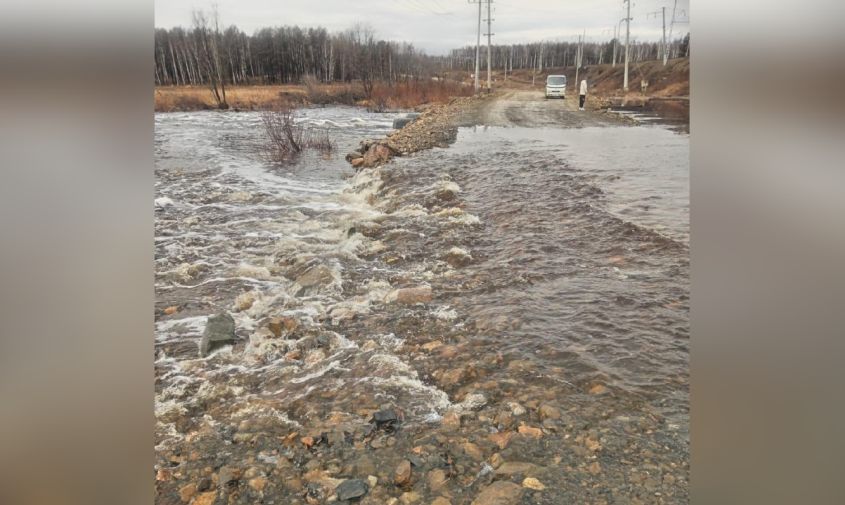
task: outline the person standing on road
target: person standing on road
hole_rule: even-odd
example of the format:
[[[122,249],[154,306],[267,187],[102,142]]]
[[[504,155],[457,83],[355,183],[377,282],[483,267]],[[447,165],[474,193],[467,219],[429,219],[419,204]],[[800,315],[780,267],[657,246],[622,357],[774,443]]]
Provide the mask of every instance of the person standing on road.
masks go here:
[[[579,99],[580,97],[579,106],[579,110],[584,111],[584,107],[586,98],[588,85],[586,78],[580,82],[580,88]]]

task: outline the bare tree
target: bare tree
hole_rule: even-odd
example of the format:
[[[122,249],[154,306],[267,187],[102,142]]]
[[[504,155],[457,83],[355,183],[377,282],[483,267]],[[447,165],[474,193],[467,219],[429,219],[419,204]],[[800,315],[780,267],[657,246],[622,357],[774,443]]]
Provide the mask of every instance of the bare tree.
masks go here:
[[[220,58],[219,43],[220,36],[217,10],[215,6],[213,13],[213,30],[209,25],[209,21],[204,11],[200,10],[193,12],[194,35],[198,40],[198,49],[200,65],[206,76],[208,84],[215,102],[220,109],[229,109],[226,101],[224,75]]]

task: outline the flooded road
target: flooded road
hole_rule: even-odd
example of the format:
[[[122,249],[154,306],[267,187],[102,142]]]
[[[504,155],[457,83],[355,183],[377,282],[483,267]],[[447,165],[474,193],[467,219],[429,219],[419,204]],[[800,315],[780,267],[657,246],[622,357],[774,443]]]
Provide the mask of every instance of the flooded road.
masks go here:
[[[158,503],[324,503],[360,499],[360,503],[476,504],[495,503],[686,503],[688,499],[688,366],[689,300],[688,137],[657,126],[621,127],[606,116],[579,115],[575,129],[532,119],[521,127],[493,108],[491,126],[459,128],[455,144],[354,173],[341,156],[364,138],[385,135],[393,117],[340,108],[300,110],[306,123],[332,129],[340,149],[330,160],[312,154],[285,168],[268,165],[255,155],[261,135],[258,113],[160,114],[156,116],[156,478]],[[231,314],[236,338],[204,357],[197,351],[209,315]]]

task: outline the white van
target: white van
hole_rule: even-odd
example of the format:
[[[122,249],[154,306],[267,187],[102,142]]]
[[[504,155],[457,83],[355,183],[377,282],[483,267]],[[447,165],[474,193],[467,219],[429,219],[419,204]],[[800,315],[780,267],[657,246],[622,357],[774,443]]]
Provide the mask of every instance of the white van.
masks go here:
[[[559,97],[565,99],[566,85],[567,80],[565,75],[549,75],[547,79],[545,91],[545,98]]]

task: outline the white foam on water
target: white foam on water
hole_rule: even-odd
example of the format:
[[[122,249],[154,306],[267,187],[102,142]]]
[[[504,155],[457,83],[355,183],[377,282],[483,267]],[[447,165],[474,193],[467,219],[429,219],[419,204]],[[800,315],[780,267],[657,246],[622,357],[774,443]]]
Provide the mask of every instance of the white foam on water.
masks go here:
[[[296,384],[300,384],[322,376],[328,372],[338,367],[340,362],[336,361],[332,361],[326,366],[304,376],[290,379],[290,382]]]
[[[171,199],[172,198],[166,197],[155,198],[154,203],[155,207],[160,208],[164,208],[170,206],[175,206],[175,202]]]
[[[458,315],[456,310],[448,308],[450,306],[441,306],[431,312],[432,315],[439,320],[450,321],[457,319]]]

